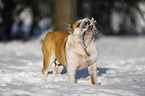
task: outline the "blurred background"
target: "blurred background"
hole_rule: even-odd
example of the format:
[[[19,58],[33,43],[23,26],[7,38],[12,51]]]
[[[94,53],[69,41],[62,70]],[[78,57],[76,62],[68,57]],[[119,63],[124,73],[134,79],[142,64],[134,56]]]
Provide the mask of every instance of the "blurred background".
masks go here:
[[[96,19],[97,23],[97,27],[100,34],[102,35],[129,36],[140,36],[145,35],[145,0],[0,0],[0,41],[7,41],[17,39],[29,40],[30,38],[39,37],[42,33],[51,28],[54,30],[66,31],[63,23],[66,23],[73,24],[76,20],[81,19],[85,17],[89,17],[89,18],[93,17]]]

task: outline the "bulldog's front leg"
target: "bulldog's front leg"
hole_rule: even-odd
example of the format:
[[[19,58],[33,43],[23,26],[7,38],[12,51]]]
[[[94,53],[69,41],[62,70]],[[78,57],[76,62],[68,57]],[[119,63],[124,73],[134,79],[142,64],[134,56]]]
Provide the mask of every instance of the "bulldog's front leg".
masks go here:
[[[99,85],[100,85],[100,84],[97,79],[97,72],[96,67],[97,69],[96,64],[95,62],[94,64],[93,64],[88,67],[89,73],[91,76],[91,80],[92,84]]]
[[[67,68],[68,80],[69,82],[74,83],[76,82],[75,78],[76,72],[76,67],[72,65],[74,64],[68,64]]]

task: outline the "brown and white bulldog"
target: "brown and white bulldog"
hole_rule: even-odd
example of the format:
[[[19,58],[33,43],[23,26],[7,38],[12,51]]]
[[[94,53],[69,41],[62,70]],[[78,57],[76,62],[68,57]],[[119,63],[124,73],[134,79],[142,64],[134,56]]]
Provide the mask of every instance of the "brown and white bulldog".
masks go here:
[[[67,27],[69,31],[69,33],[67,32],[58,31],[50,32],[47,33],[43,42],[42,49],[44,57],[44,59],[42,73],[45,77],[46,79],[49,70],[52,64],[55,62],[55,72],[56,74],[60,74],[63,69],[63,66],[66,66],[68,74],[68,81],[74,83],[75,83],[75,80],[76,70],[80,70],[88,67],[89,73],[91,76],[91,80],[93,85],[94,84],[98,85],[99,83],[97,79],[96,62],[98,57],[98,53],[96,47],[96,45],[94,37],[96,32],[95,22],[96,24],[96,22],[93,17],[91,20],[89,18],[85,18],[81,20],[79,20],[72,25],[67,24]]]

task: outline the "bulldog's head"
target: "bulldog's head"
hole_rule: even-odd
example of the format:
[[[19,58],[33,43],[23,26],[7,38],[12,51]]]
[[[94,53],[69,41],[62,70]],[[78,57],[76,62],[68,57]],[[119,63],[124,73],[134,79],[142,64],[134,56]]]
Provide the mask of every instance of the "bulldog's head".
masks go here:
[[[70,34],[71,34],[80,42],[83,47],[84,48],[88,47],[86,46],[95,38],[93,38],[96,32],[97,32],[96,26],[95,23],[96,25],[96,20],[93,19],[95,18],[88,19],[90,18],[85,18],[80,20],[79,20],[72,25],[67,25],[67,29],[68,29]]]

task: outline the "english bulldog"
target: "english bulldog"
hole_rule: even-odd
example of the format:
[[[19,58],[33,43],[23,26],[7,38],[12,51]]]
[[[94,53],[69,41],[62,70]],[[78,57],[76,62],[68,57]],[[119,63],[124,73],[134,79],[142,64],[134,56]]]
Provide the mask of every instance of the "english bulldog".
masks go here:
[[[95,27],[96,21],[95,22],[94,18],[88,19],[90,18],[85,18],[75,22],[73,25],[66,24],[67,26],[68,32],[56,31],[52,32],[48,32],[46,35],[42,45],[42,50],[44,57],[42,73],[46,79],[49,70],[52,64],[55,63],[55,72],[56,74],[60,74],[63,69],[63,68],[65,65],[67,69],[68,79],[69,82],[75,83],[76,79],[75,80],[76,70],[79,70],[87,68],[88,68],[91,79],[92,84],[94,84],[98,85],[99,83],[97,79],[96,62],[98,58],[98,54],[96,46],[95,37],[95,33],[97,32],[96,25]]]

